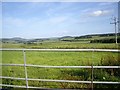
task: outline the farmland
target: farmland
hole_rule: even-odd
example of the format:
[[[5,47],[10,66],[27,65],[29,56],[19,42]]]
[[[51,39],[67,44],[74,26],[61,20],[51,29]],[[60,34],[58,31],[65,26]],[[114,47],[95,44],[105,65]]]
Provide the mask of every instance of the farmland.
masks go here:
[[[38,48],[53,48],[62,49],[60,48],[67,49],[72,49],[70,48],[76,49],[80,49],[80,48],[84,49],[88,48],[87,49],[89,48],[94,49],[94,48],[99,49],[97,48],[102,49],[117,49],[119,48],[117,43],[116,45],[115,42],[115,38],[114,34],[102,34],[98,35],[100,34],[96,35],[97,34],[93,35],[88,35],[76,37],[67,36],[63,37],[50,38],[30,39],[16,38],[4,39],[0,40],[2,45],[1,48],[35,48],[33,49]],[[118,44],[120,40],[120,34],[118,34]]]
[[[118,53],[106,52],[69,52],[45,52],[27,51],[26,54],[27,64],[47,65],[56,65],[61,66],[59,65],[66,66],[76,66],[87,65],[91,65],[93,62],[93,65],[101,65],[101,60],[105,61],[106,57],[112,58],[115,60],[119,59],[118,58]],[[28,77],[31,78],[49,79],[59,79],[74,80],[91,80],[91,73],[90,75],[91,70],[79,69],[56,69],[38,68],[29,67],[27,68],[28,72]],[[18,51],[3,51],[3,59],[2,63],[11,63],[22,64],[24,63],[23,56],[22,52]],[[4,66],[2,72],[3,76],[19,77],[24,78],[25,76],[23,67],[12,66],[6,67],[8,66]],[[29,85],[32,86],[37,86],[50,88],[63,88],[68,84],[56,83],[43,83],[36,81],[29,81]],[[120,81],[120,78],[112,76],[108,73],[107,72],[104,76],[104,73],[101,78],[97,77],[100,75],[96,75],[95,81],[96,80],[104,80],[102,77],[104,77],[107,79],[104,79],[110,81],[110,80],[115,81]],[[24,85],[25,85],[25,81],[19,81],[13,80],[5,81],[8,79],[3,79],[3,83],[11,84]],[[69,86],[65,88],[73,88],[72,86],[74,86],[74,88],[78,88],[82,87],[87,88],[90,88],[85,85],[81,84],[79,85],[72,83],[74,84],[69,84],[70,85]],[[85,73],[90,73],[86,76],[86,74]],[[96,70],[97,72],[100,70]],[[82,73],[84,74],[79,74]],[[86,79],[84,78],[86,77]],[[62,84],[63,86],[61,86]],[[9,58],[10,57],[12,58]]]
[[[52,48],[63,49],[117,49],[118,47],[119,46],[114,43],[106,43],[108,44],[104,43],[103,44],[99,43],[101,44],[97,43],[88,43],[74,42],[44,42],[41,44],[8,44],[10,43],[6,44],[2,44],[2,47],[5,48],[31,48],[36,49],[34,48],[38,49],[36,48],[42,48],[40,49],[44,48],[48,49],[46,48],[54,49]]]
[[[38,51],[26,51],[26,63],[29,64],[38,65],[67,66],[79,66],[104,65],[102,66],[107,65],[116,66],[120,65],[120,61],[118,56],[119,52],[85,52],[58,52]],[[80,48],[84,49],[88,48],[93,49],[97,48],[102,49],[118,49],[118,45],[114,43],[90,43],[91,38],[87,38],[77,39],[77,41],[72,37],[73,38],[68,37],[70,38],[63,38],[59,40],[58,39],[50,40],[52,39],[47,40],[39,41],[36,43],[18,43],[14,42],[4,43],[2,44],[2,48],[35,48],[33,49],[39,48],[41,49],[45,48],[54,49],[54,48],[61,49],[70,49],[68,48],[76,49]],[[90,81],[91,79],[91,70],[89,69],[67,69],[59,68],[61,69],[55,68],[53,69],[47,68],[27,67],[28,77],[29,78],[48,79],[54,79],[63,80],[61,79],[68,80],[78,80],[82,81],[83,80]],[[50,88],[70,88],[74,89],[81,88],[91,88],[91,85],[87,84],[73,83],[58,83],[52,82],[32,81],[28,81],[29,85],[32,86]],[[95,69],[94,72],[94,80],[99,81],[120,81],[120,71],[117,69]],[[2,51],[2,63],[5,64],[9,63],[12,64],[22,64],[24,63],[23,56],[23,52],[21,51]],[[4,76],[17,77],[24,78],[25,76],[24,71],[24,67],[12,66],[3,66],[2,69],[2,75]],[[2,80],[3,84],[18,85],[26,85],[25,81],[18,80],[4,79]],[[119,86],[107,85],[103,85],[99,84],[101,85],[94,85],[94,88],[115,88],[113,87],[119,88]],[[92,40],[96,38],[99,38],[95,36]],[[70,40],[75,40],[73,41],[68,41]]]

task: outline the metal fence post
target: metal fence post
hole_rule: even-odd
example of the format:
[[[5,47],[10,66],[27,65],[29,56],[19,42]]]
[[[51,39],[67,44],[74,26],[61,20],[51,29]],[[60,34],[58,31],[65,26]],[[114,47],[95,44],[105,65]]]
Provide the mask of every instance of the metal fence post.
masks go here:
[[[92,53],[91,57],[92,55],[92,59],[91,72],[91,89],[93,90],[93,59],[94,49],[93,48]]]
[[[91,75],[92,73],[91,78],[91,89],[93,90],[93,65],[91,65]]]
[[[26,61],[26,53],[24,49],[23,51],[24,60],[24,64],[25,76],[26,84],[26,88],[28,88],[28,81],[27,74]]]

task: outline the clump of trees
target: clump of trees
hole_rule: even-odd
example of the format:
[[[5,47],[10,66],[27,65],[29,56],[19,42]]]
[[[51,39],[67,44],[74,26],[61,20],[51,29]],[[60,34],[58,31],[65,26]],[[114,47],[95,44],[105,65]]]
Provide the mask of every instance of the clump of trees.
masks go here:
[[[106,38],[104,39],[95,39],[90,41],[90,43],[115,43],[116,42],[115,38]],[[120,38],[117,39],[118,43],[120,43]]]
[[[81,39],[92,38],[92,36],[88,36],[90,35],[86,36],[88,35],[84,36],[75,37],[75,39]]]

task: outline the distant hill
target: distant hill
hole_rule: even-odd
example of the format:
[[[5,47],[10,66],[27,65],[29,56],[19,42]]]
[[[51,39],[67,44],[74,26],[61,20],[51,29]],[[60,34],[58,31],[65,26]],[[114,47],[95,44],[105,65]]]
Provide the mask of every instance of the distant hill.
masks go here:
[[[4,38],[0,39],[0,41],[2,41],[4,43],[10,43],[8,42],[17,43],[33,43],[47,41],[52,41],[56,40],[63,41],[71,41],[69,42],[74,41],[76,41],[78,39],[83,39],[92,38],[96,36],[99,37],[104,37],[115,36],[115,33],[108,33],[104,34],[92,34],[88,35],[76,36],[77,37],[73,36],[75,37],[70,36],[66,36],[53,38],[41,38],[31,39],[27,39],[18,37],[10,38]],[[117,33],[118,36],[120,36],[120,33]]]
[[[20,41],[26,41],[28,40],[23,38],[17,37],[13,37],[15,38],[11,38],[11,40]]]
[[[5,43],[13,42],[22,43],[27,41],[28,40],[23,38],[17,37],[13,37],[15,38],[2,38],[1,41]]]
[[[70,38],[74,38],[71,36],[62,36],[64,37],[60,37],[59,39]]]

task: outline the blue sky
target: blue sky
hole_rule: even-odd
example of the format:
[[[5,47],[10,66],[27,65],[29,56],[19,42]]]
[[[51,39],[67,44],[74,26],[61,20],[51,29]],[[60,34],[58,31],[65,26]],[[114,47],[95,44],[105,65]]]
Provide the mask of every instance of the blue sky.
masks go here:
[[[113,16],[117,16],[118,12],[117,11],[117,2],[71,2],[3,2],[2,5],[2,37],[5,38],[19,37],[24,38],[46,38],[51,37],[70,36],[79,36],[89,34],[105,33],[109,33],[114,32],[114,25],[111,25],[110,22],[111,21],[113,20],[109,19]]]

